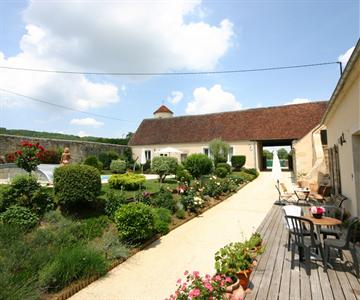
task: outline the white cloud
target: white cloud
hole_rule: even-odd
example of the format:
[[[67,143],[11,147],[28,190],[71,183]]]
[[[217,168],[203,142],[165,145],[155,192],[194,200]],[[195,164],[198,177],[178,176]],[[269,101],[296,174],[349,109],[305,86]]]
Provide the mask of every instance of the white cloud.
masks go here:
[[[238,110],[242,109],[242,105],[238,102],[233,94],[229,92],[223,90],[220,84],[217,84],[212,87],[208,89],[204,87],[196,88],[193,92],[193,100],[187,104],[186,111],[187,114],[201,114],[218,112],[227,111]]]
[[[183,97],[183,93],[179,91],[172,91],[171,96],[170,95],[167,99],[167,101],[175,105],[181,101]]]
[[[91,126],[96,128],[100,127],[104,125],[104,123],[96,120],[92,118],[87,118],[79,119],[75,118],[70,121],[70,124],[84,126]]]
[[[69,70],[92,70],[106,72],[116,71],[125,72],[161,72],[186,69],[193,70],[212,70],[231,45],[233,34],[233,24],[225,18],[218,24],[209,24],[202,20],[203,12],[200,0],[192,1],[181,0],[175,1],[142,1],[134,3],[130,1],[118,2],[106,2],[96,1],[87,3],[85,11],[83,2],[51,1],[30,1],[23,14],[23,19],[26,25],[26,31],[20,42],[20,52],[15,56],[5,58],[0,49],[0,64],[5,66]],[[88,77],[80,75],[73,75],[12,71],[1,71],[0,78],[1,86],[21,93],[56,103],[75,107],[81,109],[88,109],[105,106],[119,101],[118,88],[109,82],[94,81],[94,77]],[[23,105],[29,101],[18,101],[16,97],[12,97],[13,101]],[[190,15],[192,21],[186,21]],[[126,95],[126,90],[121,90]]]
[[[286,105],[299,104],[303,103],[307,103],[311,102],[311,100],[306,98],[296,98],[291,101],[283,104]]]
[[[80,131],[76,134],[80,137],[90,136],[89,135],[89,134],[84,131]]]
[[[338,58],[338,59],[343,65],[344,68],[350,58],[355,48],[356,47],[351,47],[351,48],[347,50],[344,54],[341,54]]]

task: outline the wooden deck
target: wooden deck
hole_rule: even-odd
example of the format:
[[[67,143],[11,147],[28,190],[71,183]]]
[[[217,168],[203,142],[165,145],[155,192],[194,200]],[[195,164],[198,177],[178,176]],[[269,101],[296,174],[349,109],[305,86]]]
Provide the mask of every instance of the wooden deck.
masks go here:
[[[291,251],[287,251],[287,231],[283,223],[281,207],[274,205],[258,229],[264,239],[266,250],[259,258],[258,264],[251,276],[250,288],[252,292],[246,295],[246,300],[255,299],[273,299],[286,300],[291,299],[322,300],[360,299],[360,283],[354,274],[350,264],[338,261],[334,265],[334,270],[328,269],[328,273],[324,272],[322,263],[317,261],[312,263],[311,276],[306,275],[305,266],[298,263],[298,256],[295,254],[295,268],[291,271]],[[345,259],[351,261],[351,257],[349,253],[344,253]]]

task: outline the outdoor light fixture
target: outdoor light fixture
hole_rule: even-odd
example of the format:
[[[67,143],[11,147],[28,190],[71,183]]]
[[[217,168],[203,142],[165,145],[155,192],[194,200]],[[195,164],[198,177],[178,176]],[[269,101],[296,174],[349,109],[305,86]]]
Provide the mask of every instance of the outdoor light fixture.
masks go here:
[[[342,133],[338,140],[338,141],[341,146],[345,143],[346,143],[346,142],[345,138],[344,133]]]

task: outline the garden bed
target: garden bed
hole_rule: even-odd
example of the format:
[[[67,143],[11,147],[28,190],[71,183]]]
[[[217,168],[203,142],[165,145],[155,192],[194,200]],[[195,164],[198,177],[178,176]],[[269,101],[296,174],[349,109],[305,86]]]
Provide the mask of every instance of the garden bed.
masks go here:
[[[57,293],[53,294],[43,294],[41,299],[46,300],[64,300],[69,298],[73,295],[92,283],[102,276],[92,276],[92,277],[83,279],[72,283]],[[233,192],[226,195],[222,195],[217,198],[211,198],[207,201],[207,205],[202,209],[196,213],[192,213],[186,212],[184,219],[180,219],[173,215],[171,221],[169,228],[169,232],[173,230],[190,221],[208,210],[216,206],[237,192]],[[131,257],[152,244],[154,242],[160,239],[163,235],[157,234],[157,235],[146,241],[141,246],[130,249],[128,257],[113,261],[109,267],[108,272],[121,264]],[[246,182],[239,185],[237,191],[244,187],[248,182]],[[151,186],[155,186],[153,183]]]

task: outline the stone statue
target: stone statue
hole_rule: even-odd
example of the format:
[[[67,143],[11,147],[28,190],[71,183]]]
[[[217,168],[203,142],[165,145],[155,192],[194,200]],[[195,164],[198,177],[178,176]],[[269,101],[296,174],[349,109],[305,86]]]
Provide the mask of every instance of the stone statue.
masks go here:
[[[66,165],[70,163],[71,157],[70,149],[67,146],[66,148],[65,146],[64,151],[62,154],[60,164],[61,166]]]

